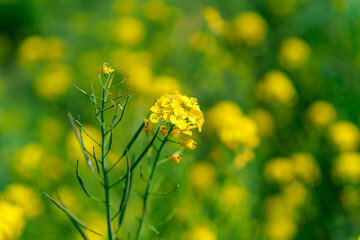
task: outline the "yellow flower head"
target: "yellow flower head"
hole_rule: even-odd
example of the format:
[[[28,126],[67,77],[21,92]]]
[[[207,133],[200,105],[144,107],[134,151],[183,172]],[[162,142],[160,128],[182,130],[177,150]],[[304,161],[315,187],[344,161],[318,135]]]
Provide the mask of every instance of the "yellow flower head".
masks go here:
[[[287,105],[293,104],[294,100],[297,95],[297,93],[292,82],[285,74],[281,72],[276,70],[272,70],[265,74],[261,82],[259,82],[257,93],[257,97],[262,100],[266,102],[278,102]]]
[[[182,146],[189,149],[193,149],[192,150],[196,148],[195,144],[197,143],[192,139],[190,139],[186,141],[181,143]]]
[[[356,152],[345,152],[347,153],[342,153],[337,159],[334,165],[333,172],[333,176],[345,182],[359,183],[360,181],[360,154]]]
[[[291,38],[285,39],[281,45],[280,54],[280,58],[283,65],[288,68],[293,69],[297,68],[306,63],[308,60],[310,56],[310,52],[311,52],[309,45],[304,41],[300,39],[295,38]]]
[[[359,129],[355,125],[350,122],[346,121],[340,121],[331,125],[329,129],[329,133],[330,137],[333,142],[340,150],[345,151],[354,150],[358,149],[358,147],[360,139],[360,133]]]
[[[169,157],[167,158],[170,160],[176,163],[179,163],[182,158],[182,155],[178,154],[174,154]]]
[[[198,128],[199,132],[201,132],[204,121],[204,116],[197,102],[197,99],[192,97],[188,97],[179,93],[180,92],[175,92],[173,95],[167,94],[162,95],[150,109],[151,110],[150,121],[156,123],[163,120],[174,125],[175,129],[180,129],[183,134],[192,135],[192,129]]]
[[[146,119],[144,119],[144,125],[145,125],[143,130],[144,132],[148,132],[152,133],[153,131],[153,124],[151,123],[152,122]]]
[[[254,46],[260,44],[265,40],[267,32],[267,25],[263,17],[258,14],[254,12],[243,12],[237,16],[233,22],[233,28],[232,37],[235,41],[242,42],[250,46]]]
[[[101,68],[101,73],[105,74],[109,74],[113,72],[115,70],[109,66],[108,67],[108,63],[105,62],[105,64],[104,62]]]
[[[324,101],[318,101],[314,103],[313,103],[308,110],[308,116],[311,122],[317,127],[326,127],[334,121],[336,117],[336,111],[332,105]]]
[[[168,131],[166,126],[161,126],[160,129],[160,131],[163,136],[167,136],[168,135]]]

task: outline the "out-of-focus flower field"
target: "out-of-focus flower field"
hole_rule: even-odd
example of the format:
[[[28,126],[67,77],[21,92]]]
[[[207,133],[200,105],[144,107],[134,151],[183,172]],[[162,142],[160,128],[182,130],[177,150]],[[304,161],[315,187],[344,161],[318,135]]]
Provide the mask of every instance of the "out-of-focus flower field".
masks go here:
[[[356,0],[243,0],[182,1],[166,0],[71,1],[67,0],[0,0],[0,240],[22,239],[26,240],[43,239],[50,240],[81,239],[67,217],[41,193],[46,192],[58,198],[89,226],[100,232],[106,232],[104,211],[85,196],[77,181],[75,172],[76,160],[80,159],[80,170],[87,182],[93,182],[93,178],[84,171],[86,164],[67,116],[68,112],[81,117],[86,129],[95,138],[100,137],[91,105],[73,85],[86,89],[90,89],[90,81],[96,83],[100,65],[105,61],[115,68],[115,82],[124,80],[131,96],[123,122],[114,136],[114,153],[108,157],[110,161],[116,161],[124,147],[148,113],[155,100],[165,93],[180,92],[197,98],[205,117],[202,134],[195,133],[196,149],[187,151],[180,163],[168,162],[160,166],[164,180],[161,189],[169,189],[178,184],[180,188],[168,197],[154,197],[151,207],[150,224],[145,239],[216,240],[249,239],[289,240],[293,239],[356,240],[360,233],[360,20],[360,2]],[[121,233],[124,239],[133,239],[141,211],[141,197],[131,194],[131,206],[125,216],[126,221]],[[138,148],[144,145],[148,138],[142,133]],[[91,140],[85,138],[85,145],[92,149]],[[89,239],[103,239],[88,232]]]

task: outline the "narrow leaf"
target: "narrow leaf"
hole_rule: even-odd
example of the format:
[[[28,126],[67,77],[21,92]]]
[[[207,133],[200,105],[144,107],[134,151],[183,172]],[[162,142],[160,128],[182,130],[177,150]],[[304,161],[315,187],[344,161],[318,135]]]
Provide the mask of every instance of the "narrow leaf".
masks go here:
[[[77,160],[76,171],[77,178],[80,185],[83,190],[88,197],[98,201],[104,202],[102,200],[91,195],[87,189],[84,182],[83,181],[79,174],[79,160]]]

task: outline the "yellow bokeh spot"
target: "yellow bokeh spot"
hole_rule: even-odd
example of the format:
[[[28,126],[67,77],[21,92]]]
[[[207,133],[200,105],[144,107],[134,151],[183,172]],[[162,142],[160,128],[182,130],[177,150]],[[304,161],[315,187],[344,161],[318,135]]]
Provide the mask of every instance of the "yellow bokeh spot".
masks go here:
[[[236,156],[234,160],[234,164],[237,169],[241,169],[245,167],[249,162],[253,161],[253,160],[255,156],[254,152],[248,149],[246,149],[244,150],[238,154]]]
[[[286,39],[282,42],[280,51],[279,56],[280,54],[280,59],[283,65],[286,67],[293,69],[297,68],[302,65],[306,63],[309,59],[311,50],[308,44],[304,41],[300,39],[291,37],[291,38]]]
[[[334,177],[335,177],[342,180],[346,182],[347,181],[354,183],[359,183],[360,181],[360,154],[356,152],[345,152],[347,153],[342,153],[336,160],[333,169],[333,173]]]
[[[263,17],[258,14],[254,12],[243,12],[238,15],[232,22],[232,32],[229,37],[234,41],[238,42],[242,42],[250,46],[254,46],[264,42],[267,32],[267,25]]]
[[[309,107],[308,112],[308,116],[311,122],[317,127],[325,127],[332,123],[335,120],[336,116],[336,111],[332,105],[327,102],[323,101],[318,101],[316,102],[315,102]]]
[[[115,27],[115,37],[117,41],[125,45],[132,46],[134,46],[140,43],[144,39],[145,35],[145,27],[143,23],[139,20],[135,18],[129,17],[123,17],[116,22]]]
[[[342,151],[356,150],[358,147],[360,138],[360,134],[359,130],[353,123],[346,121],[340,121],[332,124],[329,129],[329,134],[330,138],[335,145]]]
[[[155,95],[159,95],[170,92],[173,92],[174,90],[179,91],[181,90],[180,82],[176,79],[172,77],[168,76],[159,76],[154,78],[152,87],[149,92]]]
[[[1,215],[0,222],[0,239],[5,240],[10,240],[17,239],[21,234],[25,226],[25,221],[23,211],[19,206],[3,200],[0,200],[0,211]]]
[[[2,195],[1,194],[1,198],[3,198],[7,201],[21,208],[25,216],[25,217],[29,218],[34,217],[40,214],[43,210],[43,206],[39,197],[40,193],[34,191],[34,190],[27,186],[20,184],[9,184],[5,189]]]
[[[273,70],[267,73],[266,73],[262,80],[259,82],[257,90],[257,97],[261,100],[267,102],[278,102],[287,105],[292,105],[297,95],[296,91],[293,84],[289,78],[285,74],[277,70]]]
[[[296,153],[291,156],[292,161],[293,159],[294,167],[294,171],[297,176],[305,182],[308,183],[312,184],[319,180],[321,173],[318,165],[312,155],[311,155],[307,153]]]
[[[201,194],[205,193],[213,187],[215,183],[215,179],[216,175],[215,168],[210,164],[204,162],[202,163],[198,163],[193,166],[190,171],[189,180],[191,185],[194,189],[196,191]]]
[[[217,240],[217,237],[213,230],[209,227],[204,225],[198,225],[200,226],[196,226],[191,230],[183,235],[182,240],[201,240],[199,239],[206,240]]]
[[[219,12],[215,9],[211,7],[206,7],[203,11],[203,17],[207,23],[211,31],[216,34],[220,35],[225,33],[227,29],[227,25],[223,20]]]
[[[265,168],[265,177],[269,180],[274,180],[281,183],[285,183],[289,182],[294,179],[294,173],[293,162],[286,158],[274,158],[269,161]]]
[[[36,93],[41,97],[48,99],[55,99],[60,96],[65,94],[71,84],[72,78],[72,71],[70,67],[66,65],[58,64],[52,64],[47,66],[41,74],[37,76],[34,85]]]
[[[274,218],[276,219],[272,219],[267,223],[266,228],[266,232],[270,240],[291,240],[297,231],[297,227],[294,222],[291,218]]]
[[[254,121],[243,114],[240,108],[236,103],[228,101],[219,102],[208,111],[207,117],[210,127],[212,127],[219,136],[222,142],[229,148],[235,150],[242,145],[246,147],[253,148],[257,147],[259,144],[259,137],[257,133],[257,127]]]
[[[223,209],[227,211],[233,210],[237,208],[244,202],[246,198],[248,193],[247,192],[243,187],[236,185],[228,185],[223,188],[223,189],[220,195],[220,202]]]
[[[274,120],[270,112],[266,110],[262,109],[254,109],[250,114],[250,118],[254,120],[257,126],[258,131],[260,135],[264,136],[268,136],[272,134],[274,127]]]

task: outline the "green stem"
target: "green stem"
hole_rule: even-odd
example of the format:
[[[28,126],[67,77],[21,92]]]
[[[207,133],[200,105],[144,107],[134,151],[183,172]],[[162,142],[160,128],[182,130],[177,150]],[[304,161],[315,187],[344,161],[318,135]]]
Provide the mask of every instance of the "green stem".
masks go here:
[[[145,220],[148,208],[148,201],[150,193],[151,186],[152,180],[153,179],[157,164],[158,161],[161,154],[161,152],[165,145],[172,130],[173,126],[171,126],[169,130],[167,135],[161,143],[161,144],[156,153],[156,155],[149,178],[148,184],[145,193],[143,203],[142,217],[140,223],[137,234],[137,239],[139,240],[142,238],[142,234],[145,222]]]
[[[101,149],[102,155],[102,162],[101,162],[104,181],[105,202],[106,213],[107,217],[108,238],[108,240],[113,240],[113,231],[111,221],[111,212],[109,187],[109,183],[107,167],[106,146],[106,133],[104,115],[104,111],[106,98],[107,96],[105,86],[103,86],[103,96],[101,112],[101,123],[102,141],[102,145],[101,143],[102,151]]]

